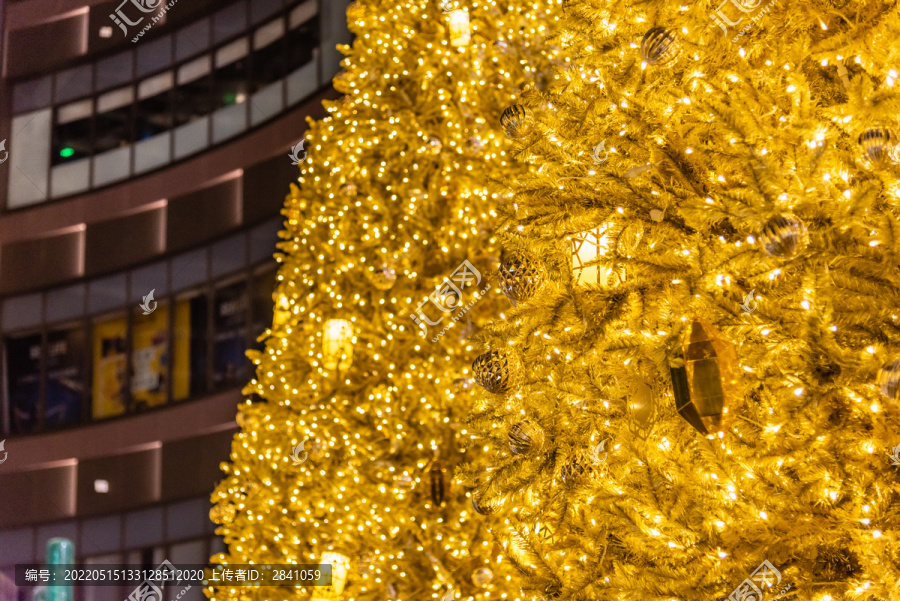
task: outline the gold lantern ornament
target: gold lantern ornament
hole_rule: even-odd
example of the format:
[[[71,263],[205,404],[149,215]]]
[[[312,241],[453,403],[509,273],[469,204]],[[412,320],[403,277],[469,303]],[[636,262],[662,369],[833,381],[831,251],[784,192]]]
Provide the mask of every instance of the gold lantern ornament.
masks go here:
[[[316,586],[311,601],[331,601],[339,597],[345,587],[350,567],[350,558],[344,555],[333,551],[329,551],[322,554],[320,564],[331,564],[331,587]]]
[[[351,322],[343,319],[330,319],[325,322],[323,330],[323,364],[326,370],[333,371],[344,371],[349,368],[352,363],[353,341],[354,334]]]
[[[703,434],[710,435],[728,430],[743,400],[739,377],[739,364],[734,343],[726,339],[710,324],[696,315],[690,325],[683,344],[684,367],[673,367],[671,371],[676,410],[686,421]]]
[[[624,270],[616,270],[612,268],[599,265],[597,260],[610,252],[613,223],[604,223],[597,227],[574,235],[570,237],[573,271],[579,285],[597,284],[603,287],[613,286],[625,280]]]
[[[463,47],[468,45],[471,39],[469,16],[467,10],[461,9],[457,9],[449,12],[451,45],[455,47]]]

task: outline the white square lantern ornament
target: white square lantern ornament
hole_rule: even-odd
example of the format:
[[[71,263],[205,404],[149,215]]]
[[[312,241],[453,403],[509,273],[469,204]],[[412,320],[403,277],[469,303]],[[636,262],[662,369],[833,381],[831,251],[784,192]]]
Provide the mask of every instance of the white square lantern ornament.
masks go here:
[[[323,349],[322,356],[325,369],[331,371],[344,371],[349,368],[352,362],[354,330],[350,321],[342,319],[330,319],[325,322],[323,330]]]
[[[571,250],[573,271],[579,285],[596,284],[605,287],[614,285],[624,280],[624,272],[598,264],[598,259],[608,253],[612,244],[611,235],[613,224],[608,222],[597,227],[571,236]]]
[[[469,16],[467,11],[463,9],[456,9],[449,13],[451,45],[455,47],[463,47],[468,45],[471,39]]]
[[[311,601],[332,601],[339,598],[345,586],[349,574],[350,564],[350,558],[342,554],[333,551],[329,551],[322,554],[320,564],[331,564],[332,570],[332,576],[331,587],[324,587],[318,586],[313,589],[315,590]]]

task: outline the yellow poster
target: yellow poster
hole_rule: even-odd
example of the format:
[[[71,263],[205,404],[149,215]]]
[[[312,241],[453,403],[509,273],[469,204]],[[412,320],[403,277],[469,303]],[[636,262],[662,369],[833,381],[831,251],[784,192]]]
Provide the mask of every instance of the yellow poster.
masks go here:
[[[131,394],[134,411],[140,411],[148,408],[165,404],[167,400],[168,356],[168,309],[161,301],[156,310],[149,315],[136,313],[133,328],[132,372],[131,377]]]
[[[95,324],[93,328],[93,363],[94,367],[92,411],[94,419],[110,417],[123,414],[126,408],[127,397],[125,387],[127,363],[126,346],[127,325],[124,316]]]
[[[173,400],[184,400],[190,395],[190,353],[191,329],[190,298],[177,302],[175,313],[173,379]]]

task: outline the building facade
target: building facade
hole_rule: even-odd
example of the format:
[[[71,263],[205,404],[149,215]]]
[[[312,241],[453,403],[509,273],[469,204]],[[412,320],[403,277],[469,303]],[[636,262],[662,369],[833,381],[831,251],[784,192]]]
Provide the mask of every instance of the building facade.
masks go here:
[[[0,327],[2,334],[2,395],[0,405],[0,601],[33,599],[35,588],[11,586],[15,563],[44,562],[47,540],[62,536],[75,543],[77,561],[86,564],[204,563],[223,548],[208,517],[210,492],[229,453],[242,386],[253,376],[245,350],[262,347],[258,338],[271,324],[282,203],[299,171],[289,154],[303,138],[307,119],[325,116],[321,101],[338,97],[330,85],[342,59],[335,45],[349,42],[345,0],[123,0],[108,2],[84,0],[0,0],[0,27],[4,49],[0,87]],[[130,592],[126,586],[76,587],[76,601],[122,601]],[[180,599],[204,599],[196,586]]]

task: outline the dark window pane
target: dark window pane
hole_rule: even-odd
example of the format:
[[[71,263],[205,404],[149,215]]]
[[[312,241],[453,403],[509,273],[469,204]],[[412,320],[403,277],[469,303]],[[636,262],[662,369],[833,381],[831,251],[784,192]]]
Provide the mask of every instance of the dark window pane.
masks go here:
[[[213,360],[215,389],[237,386],[247,378],[249,371],[249,361],[245,356],[248,319],[248,291],[245,283],[241,282],[217,290],[214,299],[214,343]]]
[[[45,412],[46,425],[49,429],[79,422],[84,410],[85,388],[84,384],[87,349],[87,336],[83,327],[69,330],[52,331],[48,333],[48,371],[46,407]]]
[[[310,62],[313,57],[313,49],[319,46],[319,18],[317,16],[294,29],[289,31],[287,36],[288,42],[288,61],[287,68],[290,73]]]
[[[175,125],[177,126],[185,124],[207,115],[212,112],[212,106],[210,93],[212,79],[209,75],[177,87],[175,93]]]
[[[244,58],[216,70],[214,78],[214,110],[245,101],[247,92],[247,72],[248,60]]]
[[[67,123],[55,125],[53,130],[51,162],[53,166],[85,158],[91,155],[91,118],[87,117]]]
[[[7,373],[9,390],[10,421],[13,434],[30,432],[37,428],[40,391],[40,364],[42,352],[41,334],[6,340]]]
[[[149,138],[173,128],[174,122],[174,117],[171,105],[171,92],[167,91],[139,101],[136,106],[137,113],[136,120],[137,137],[138,141]]]
[[[129,105],[96,115],[96,130],[97,134],[94,148],[95,155],[124,146],[133,142],[131,126],[132,107]]]
[[[253,53],[253,79],[252,92],[255,92],[268,85],[284,77],[285,73],[284,68],[285,63],[284,44],[284,36],[261,49],[257,50]]]

